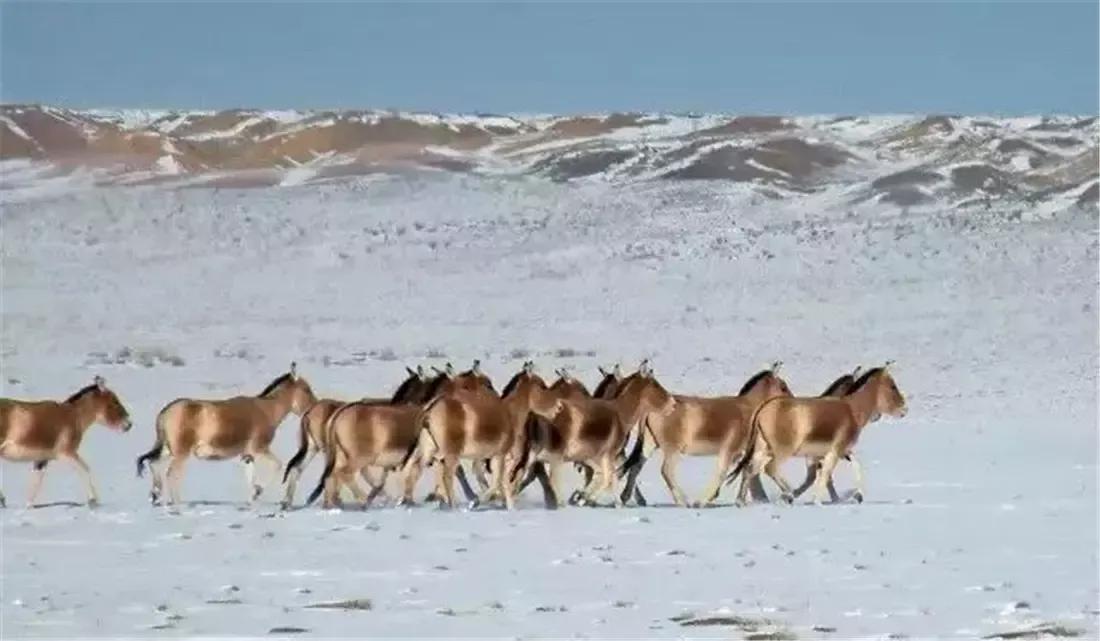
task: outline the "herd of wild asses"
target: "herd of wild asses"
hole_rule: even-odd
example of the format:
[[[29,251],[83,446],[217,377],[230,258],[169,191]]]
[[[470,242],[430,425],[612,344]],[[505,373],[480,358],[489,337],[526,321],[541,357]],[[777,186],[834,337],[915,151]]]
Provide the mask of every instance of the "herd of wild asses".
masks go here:
[[[476,361],[469,370],[406,368],[408,375],[390,398],[319,399],[294,364],[256,395],[212,400],[181,398],[168,403],[156,416],[154,446],[136,460],[139,478],[148,466],[152,477],[151,502],[179,503],[181,478],[188,458],[219,460],[239,457],[243,461],[252,503],[264,490],[255,473],[260,460],[286,484],[282,507],[291,508],[301,471],[320,453],[325,459],[324,472],[305,504],[322,497],[325,507],[339,506],[345,489],[366,509],[384,489],[388,474],[397,471],[404,477],[400,504],[412,504],[415,485],[425,467],[435,467],[435,488],[427,499],[454,507],[456,478],[472,506],[501,500],[509,510],[527,486],[538,480],[548,509],[562,505],[559,480],[561,465],[571,462],[584,477],[583,487],[569,495],[570,504],[593,505],[610,492],[616,505],[647,503],[636,482],[639,471],[656,449],[662,451],[661,475],[677,505],[689,504],[675,477],[682,456],[714,456],[717,463],[712,480],[696,505],[713,503],[722,487],[741,477],[737,501],[768,500],[758,476],[764,471],[775,483],[788,503],[813,486],[815,500],[839,499],[830,477],[840,458],[852,463],[856,487],[852,499],[863,500],[862,469],[853,451],[862,428],[882,415],[905,416],[906,403],[890,373],[890,364],[840,375],[820,396],[795,397],[779,374],[779,362],[753,375],[734,396],[706,397],[672,394],[658,381],[647,360],[625,377],[618,366],[600,371],[602,379],[592,391],[562,368],[549,386],[527,361],[499,393]],[[85,430],[96,422],[124,432],[133,425],[126,408],[98,375],[93,382],[61,402],[0,399],[0,458],[33,463],[28,503],[34,504],[49,460],[62,458],[72,461],[86,484],[90,506],[99,501],[90,470],[78,451]],[[270,448],[277,427],[291,411],[300,417],[300,447],[285,469]],[[807,477],[793,490],[780,473],[780,465],[792,456],[807,459]],[[481,491],[474,491],[460,462],[467,459]]]

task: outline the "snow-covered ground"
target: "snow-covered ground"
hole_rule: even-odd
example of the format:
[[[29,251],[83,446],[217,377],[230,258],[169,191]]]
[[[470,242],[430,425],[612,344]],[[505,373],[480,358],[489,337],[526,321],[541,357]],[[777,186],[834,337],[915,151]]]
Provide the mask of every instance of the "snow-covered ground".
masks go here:
[[[2,392],[15,398],[63,397],[101,373],[122,397],[137,424],[128,435],[93,427],[83,447],[105,503],[88,511],[76,473],[61,463],[50,464],[39,509],[1,511],[0,637],[265,635],[274,628],[299,628],[315,635],[834,638],[967,638],[1035,628],[1096,638],[1097,630],[1097,219],[1088,212],[1024,221],[992,212],[934,215],[768,203],[744,207],[740,188],[702,183],[605,185],[429,174],[273,189],[233,190],[142,188],[76,191],[5,204],[2,215]],[[255,393],[294,360],[319,394],[343,397],[386,394],[400,381],[404,365],[483,362],[499,385],[529,357],[548,375],[565,364],[593,383],[597,367],[621,360],[628,369],[648,355],[669,389],[702,395],[733,392],[757,369],[778,358],[795,393],[816,394],[840,372],[893,359],[910,414],[870,425],[859,445],[870,488],[866,504],[731,507],[675,509],[652,463],[641,481],[655,508],[543,510],[534,487],[516,512],[388,508],[363,512],[276,511],[277,487],[249,510],[240,463],[190,463],[182,490],[191,503],[175,515],[147,505],[148,479],[135,480],[133,459],[152,444],[155,411],[175,397]],[[25,495],[30,466],[1,463],[4,492],[16,507]],[[681,464],[681,484],[697,497],[714,462],[701,458]],[[288,419],[278,434],[275,451],[286,461],[295,447],[296,423]],[[361,609],[309,607],[357,598]],[[320,465],[308,470],[298,494],[311,489]],[[787,478],[801,479],[801,464],[790,465]]]

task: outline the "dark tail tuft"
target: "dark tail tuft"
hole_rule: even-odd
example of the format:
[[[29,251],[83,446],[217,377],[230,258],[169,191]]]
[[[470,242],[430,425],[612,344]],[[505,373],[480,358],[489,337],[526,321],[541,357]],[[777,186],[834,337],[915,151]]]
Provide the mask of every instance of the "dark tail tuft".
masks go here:
[[[754,411],[750,419],[749,440],[744,454],[737,464],[727,476],[723,484],[729,486],[745,468],[753,456],[757,440],[760,435],[759,422],[759,416],[760,410],[769,402],[766,401],[758,406]]]
[[[645,434],[649,431],[648,420],[648,416],[643,419],[633,448],[620,467],[617,473],[617,477],[621,478],[632,468],[639,465],[643,462],[644,444]]]
[[[162,417],[167,407],[156,417],[155,434],[155,443],[151,449],[137,458],[136,463],[136,470],[138,479],[143,476],[144,468],[147,462],[154,462],[160,459],[164,448],[165,440],[164,429],[162,423]]]
[[[335,452],[329,451],[326,460],[326,464],[323,472],[317,485],[306,500],[305,505],[309,505],[315,502],[320,496],[324,490],[326,482],[333,472],[335,466],[336,460]]]
[[[309,446],[309,433],[310,411],[306,411],[303,415],[300,422],[300,441],[299,448],[287,465],[285,469],[282,482],[285,484],[292,469],[298,468],[304,460],[307,454]]]

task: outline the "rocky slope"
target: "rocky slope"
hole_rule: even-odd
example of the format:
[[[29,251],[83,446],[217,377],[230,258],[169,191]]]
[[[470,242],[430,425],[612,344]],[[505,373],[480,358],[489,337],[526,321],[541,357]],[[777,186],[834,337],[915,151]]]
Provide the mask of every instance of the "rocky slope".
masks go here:
[[[0,106],[0,164],[3,186],[10,189],[78,176],[84,185],[168,183],[172,185],[257,187],[341,180],[365,174],[426,171],[538,176],[557,181],[598,181],[709,180],[743,183],[754,199],[795,199],[825,193],[831,203],[852,207],[872,202],[906,209],[916,207],[957,208],[1006,206],[1057,211],[1076,206],[1097,207],[1100,123],[1096,117],[1055,116],[1018,118],[930,116],[807,117],[638,114],[559,116],[444,115],[378,111],[198,111],[74,110],[38,105]]]

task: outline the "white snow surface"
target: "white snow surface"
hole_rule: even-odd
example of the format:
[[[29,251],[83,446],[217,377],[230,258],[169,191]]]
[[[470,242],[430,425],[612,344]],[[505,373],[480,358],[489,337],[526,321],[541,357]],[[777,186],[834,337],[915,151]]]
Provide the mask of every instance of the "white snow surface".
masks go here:
[[[773,631],[794,638],[975,638],[1050,624],[1097,638],[1097,220],[1079,212],[1026,221],[992,212],[911,215],[769,202],[747,207],[735,184],[552,184],[531,178],[455,176],[440,172],[265,189],[106,188],[6,202],[2,210],[2,394],[18,398],[63,398],[99,374],[122,397],[136,424],[129,434],[91,427],[81,449],[98,483],[104,505],[89,511],[76,472],[62,460],[50,463],[38,509],[22,509],[30,466],[0,462],[9,508],[0,512],[0,637],[264,636],[275,627],[300,627],[315,636],[736,638]],[[240,462],[189,462],[179,514],[147,504],[148,479],[135,479],[134,458],[152,445],[155,412],[172,399],[256,393],[295,360],[318,394],[346,398],[389,393],[408,364],[467,365],[477,356],[500,387],[525,359],[534,357],[545,377],[564,364],[594,384],[597,366],[651,357],[665,387],[686,394],[734,393],[751,374],[777,358],[796,394],[815,395],[842,372],[896,358],[895,376],[909,403],[909,415],[868,425],[857,447],[866,470],[869,496],[864,504],[731,507],[727,490],[712,509],[673,508],[653,458],[641,481],[653,508],[544,510],[533,486],[515,511],[377,507],[367,511],[277,510],[281,489],[273,484],[256,507],[247,508]],[[712,472],[713,459],[688,457],[680,466],[679,482],[694,499]],[[293,416],[281,426],[273,450],[286,462],[297,446]],[[310,608],[316,603],[369,598],[369,612]],[[316,461],[299,484],[299,503],[320,474]],[[850,470],[839,468],[838,487],[851,489]],[[788,480],[802,480],[802,464],[785,467]]]

